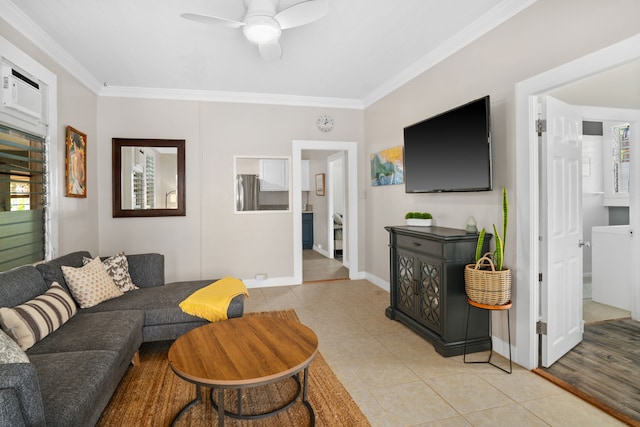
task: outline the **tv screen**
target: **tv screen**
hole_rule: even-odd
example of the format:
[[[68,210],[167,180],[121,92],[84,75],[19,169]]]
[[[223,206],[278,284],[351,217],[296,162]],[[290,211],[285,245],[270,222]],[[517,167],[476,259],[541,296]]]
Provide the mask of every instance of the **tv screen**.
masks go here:
[[[404,128],[404,168],[405,192],[410,193],[490,191],[492,188],[491,134],[490,129],[490,97],[486,96],[466,104]]]

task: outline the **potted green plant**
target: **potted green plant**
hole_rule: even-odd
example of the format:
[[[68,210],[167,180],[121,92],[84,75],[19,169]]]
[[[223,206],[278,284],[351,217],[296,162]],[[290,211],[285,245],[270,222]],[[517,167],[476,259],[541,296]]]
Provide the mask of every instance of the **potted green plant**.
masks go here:
[[[426,212],[408,212],[405,216],[406,224],[412,226],[431,226],[433,217],[430,213]]]
[[[479,232],[475,255],[475,264],[468,264],[465,268],[465,290],[469,298],[479,303],[489,305],[502,305],[510,302],[511,290],[511,271],[503,265],[507,229],[508,225],[508,201],[506,187],[502,190],[502,235],[494,223],[493,227],[495,239],[495,248],[493,252],[483,253],[484,240],[486,232],[484,228]]]

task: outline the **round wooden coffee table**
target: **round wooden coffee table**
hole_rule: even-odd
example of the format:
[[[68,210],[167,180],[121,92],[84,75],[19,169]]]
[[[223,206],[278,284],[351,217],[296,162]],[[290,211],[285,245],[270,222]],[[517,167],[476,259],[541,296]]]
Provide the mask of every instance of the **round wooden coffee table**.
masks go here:
[[[211,387],[212,402],[218,413],[218,426],[223,427],[225,416],[246,419],[261,418],[275,414],[292,406],[302,393],[302,401],[310,413],[311,425],[315,425],[315,414],[307,398],[308,378],[308,367],[318,351],[318,338],[312,330],[297,321],[267,317],[241,317],[222,321],[201,326],[188,332],[176,340],[169,349],[168,357],[171,368],[181,378],[196,385],[196,398],[185,406],[175,417],[172,424],[194,405],[201,402],[201,386]],[[298,391],[291,401],[269,412],[253,415],[243,415],[242,410],[241,389],[276,382],[293,376],[298,383]],[[224,389],[238,389],[238,409],[235,414],[224,410]],[[300,388],[299,374],[304,371],[304,378]],[[214,390],[219,390],[214,401]]]

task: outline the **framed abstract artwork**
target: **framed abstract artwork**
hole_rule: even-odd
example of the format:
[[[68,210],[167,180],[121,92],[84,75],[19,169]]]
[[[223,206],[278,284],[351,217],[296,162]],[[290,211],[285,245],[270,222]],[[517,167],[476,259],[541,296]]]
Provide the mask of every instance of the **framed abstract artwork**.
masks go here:
[[[86,198],[86,135],[70,126],[67,126],[66,135],[65,181],[65,195],[69,197]]]
[[[371,185],[376,186],[404,184],[404,171],[403,146],[397,146],[371,154]]]

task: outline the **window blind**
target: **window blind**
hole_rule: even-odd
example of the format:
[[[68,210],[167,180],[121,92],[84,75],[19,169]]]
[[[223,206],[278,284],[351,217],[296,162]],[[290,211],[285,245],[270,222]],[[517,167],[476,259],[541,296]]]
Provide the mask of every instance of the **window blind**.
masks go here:
[[[44,259],[45,255],[46,167],[45,138],[0,125],[0,271],[5,271],[17,266],[36,262]]]

